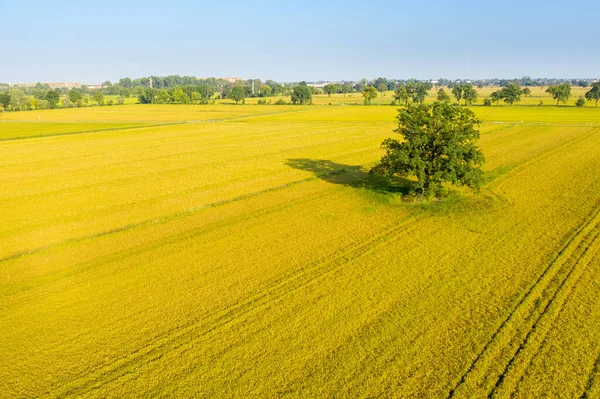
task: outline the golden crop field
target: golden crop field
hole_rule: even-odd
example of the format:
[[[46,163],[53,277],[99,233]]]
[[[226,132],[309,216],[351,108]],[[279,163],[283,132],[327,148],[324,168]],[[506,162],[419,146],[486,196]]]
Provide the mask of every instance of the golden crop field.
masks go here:
[[[382,154],[379,144],[396,128],[397,107],[386,106],[131,105],[5,113],[0,124],[0,393],[7,398],[60,398],[191,397],[224,398],[322,397],[473,398],[600,397],[600,109],[565,107],[472,107],[482,120],[480,145],[486,157],[486,183],[479,194],[457,189],[448,199],[427,203],[402,200],[407,181],[389,187],[366,173]]]

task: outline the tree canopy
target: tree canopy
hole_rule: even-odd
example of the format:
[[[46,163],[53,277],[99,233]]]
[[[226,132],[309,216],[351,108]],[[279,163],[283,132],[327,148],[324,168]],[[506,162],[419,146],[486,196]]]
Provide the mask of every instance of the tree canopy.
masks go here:
[[[293,104],[301,104],[299,105],[310,104],[312,101],[312,94],[309,87],[305,84],[300,84],[295,87],[291,96],[291,100]]]
[[[236,104],[245,99],[245,91],[243,87],[238,85],[235,85],[231,90],[228,95],[228,97],[236,102]]]
[[[549,86],[546,92],[550,94],[553,98],[553,99],[557,100],[557,107],[561,101],[564,105],[568,101],[571,96],[571,86],[567,83],[562,83],[564,84]]]
[[[364,98],[365,104],[371,105],[371,100],[377,97],[378,95],[376,88],[372,86],[365,86],[361,91],[362,94]]]
[[[406,177],[414,176],[417,180],[417,189],[424,194],[434,193],[445,182],[450,182],[456,185],[464,185],[478,190],[483,180],[483,173],[480,168],[486,159],[475,143],[479,137],[477,126],[480,122],[472,111],[466,108],[454,107],[446,102],[436,102],[430,105],[411,105],[399,111],[398,128],[394,131],[400,135],[401,139],[388,138],[381,144],[386,153],[378,164],[372,168],[370,173],[391,177],[395,175]]]
[[[597,83],[594,83],[589,91],[585,93],[585,98],[589,101],[593,101],[595,102],[595,106],[597,107],[600,100],[600,82],[595,82]]]

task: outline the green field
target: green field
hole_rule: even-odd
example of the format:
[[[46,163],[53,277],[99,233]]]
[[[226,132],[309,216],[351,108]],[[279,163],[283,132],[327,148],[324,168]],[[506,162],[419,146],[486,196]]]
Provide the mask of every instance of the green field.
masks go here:
[[[486,183],[479,194],[456,188],[446,200],[423,203],[402,198],[410,182],[396,181],[390,186],[366,173],[381,156],[380,142],[394,133],[396,106],[328,106],[328,96],[315,97],[317,106],[137,105],[4,113],[0,125],[0,393],[5,398],[247,397],[322,397],[475,398],[600,397],[600,108],[551,107],[552,101],[546,94],[543,107],[535,107],[540,98],[524,101],[525,106],[472,107],[482,120],[480,145],[486,157]],[[347,103],[341,94],[332,103]]]

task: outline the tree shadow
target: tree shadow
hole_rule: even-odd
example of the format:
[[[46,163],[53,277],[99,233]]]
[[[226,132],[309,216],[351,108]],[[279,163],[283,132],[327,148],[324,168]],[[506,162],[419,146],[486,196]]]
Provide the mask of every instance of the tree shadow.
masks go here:
[[[414,186],[413,182],[403,178],[395,177],[391,179],[376,175],[370,175],[368,171],[357,165],[348,165],[337,163],[327,160],[315,160],[304,158],[290,159],[285,164],[296,169],[313,172],[316,177],[330,183],[343,185],[359,189],[369,190],[380,194],[395,193],[400,194],[404,196],[410,193]]]

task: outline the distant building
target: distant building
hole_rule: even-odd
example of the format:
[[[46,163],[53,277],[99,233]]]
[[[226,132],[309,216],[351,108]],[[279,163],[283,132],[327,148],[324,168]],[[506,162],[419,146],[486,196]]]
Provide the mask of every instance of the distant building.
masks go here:
[[[95,90],[102,89],[105,87],[102,85],[86,85],[89,90]]]
[[[61,88],[71,89],[75,88],[80,89],[82,84],[78,82],[39,82],[47,85],[52,89]],[[21,88],[35,87],[37,84],[37,82],[26,82],[22,83],[8,83],[9,87],[23,87]]]
[[[331,83],[329,82],[322,82],[318,83],[307,83],[307,86],[315,88],[322,88]]]

